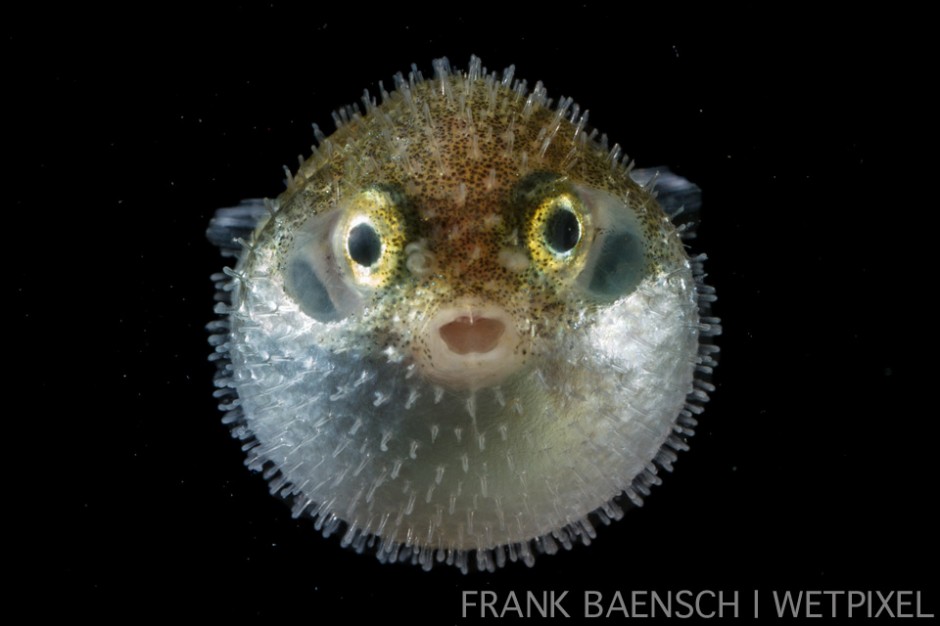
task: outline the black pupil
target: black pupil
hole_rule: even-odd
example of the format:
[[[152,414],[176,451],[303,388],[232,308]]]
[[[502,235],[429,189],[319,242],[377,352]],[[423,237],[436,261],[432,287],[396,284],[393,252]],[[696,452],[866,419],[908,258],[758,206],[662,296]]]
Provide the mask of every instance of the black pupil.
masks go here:
[[[580,238],[580,226],[574,213],[567,209],[558,209],[551,214],[545,225],[545,238],[548,245],[552,250],[558,253],[568,252],[576,246]]]
[[[361,223],[352,228],[349,232],[348,236],[347,245],[349,254],[353,261],[365,267],[370,267],[378,260],[381,254],[381,243],[379,237],[374,228],[370,225],[365,223]]]

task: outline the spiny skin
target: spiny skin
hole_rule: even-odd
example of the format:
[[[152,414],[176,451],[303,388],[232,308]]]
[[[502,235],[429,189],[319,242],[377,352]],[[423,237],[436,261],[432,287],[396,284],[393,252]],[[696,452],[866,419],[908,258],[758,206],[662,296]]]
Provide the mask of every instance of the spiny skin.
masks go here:
[[[342,125],[300,168],[278,201],[273,216],[259,226],[236,267],[227,350],[232,363],[223,382],[239,392],[239,436],[251,439],[250,466],[279,472],[271,490],[295,496],[295,514],[313,513],[329,531],[346,522],[346,540],[361,550],[370,536],[379,537],[379,557],[394,558],[402,548],[427,568],[436,556],[465,568],[467,551],[477,550],[478,565],[490,568],[506,554],[532,561],[530,541],[551,552],[553,535],[563,544],[593,536],[587,514],[600,510],[601,519],[620,515],[611,500],[625,491],[634,498],[636,481],[656,482],[654,458],[667,465],[682,441],[675,438],[698,365],[700,327],[694,274],[677,232],[652,196],[629,177],[627,169],[588,135],[570,101],[551,107],[540,84],[533,92],[481,70],[475,58],[468,73],[453,72],[440,60],[433,79],[398,79],[398,89]],[[472,347],[466,355],[446,336],[449,327]],[[618,247],[628,248],[623,264],[610,261]]]

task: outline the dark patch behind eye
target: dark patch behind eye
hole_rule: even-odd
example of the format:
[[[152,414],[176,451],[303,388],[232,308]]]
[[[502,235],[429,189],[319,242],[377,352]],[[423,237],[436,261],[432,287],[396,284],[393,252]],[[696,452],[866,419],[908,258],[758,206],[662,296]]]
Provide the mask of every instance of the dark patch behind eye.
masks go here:
[[[303,312],[320,321],[324,322],[335,321],[341,317],[330,297],[328,291],[307,260],[302,258],[296,258],[289,263],[286,270],[286,284],[288,292],[298,304]]]
[[[600,240],[601,247],[587,288],[596,295],[606,300],[613,300],[634,290],[642,280],[646,264],[640,240],[630,232],[622,231],[608,234]]]
[[[353,227],[349,232],[347,242],[347,248],[350,256],[356,263],[365,267],[369,267],[378,261],[381,255],[381,242],[377,233],[371,225],[365,223],[361,223]]]

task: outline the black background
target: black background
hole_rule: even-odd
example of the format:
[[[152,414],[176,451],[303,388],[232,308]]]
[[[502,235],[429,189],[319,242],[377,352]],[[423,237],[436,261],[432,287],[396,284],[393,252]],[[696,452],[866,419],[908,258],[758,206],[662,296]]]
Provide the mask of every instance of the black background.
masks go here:
[[[936,347],[929,217],[933,212],[930,177],[916,174],[920,148],[932,148],[919,114],[927,72],[917,33],[874,17],[830,24],[739,15],[637,16],[585,3],[513,17],[496,7],[376,10],[358,6],[294,9],[275,4],[201,12],[170,8],[159,14],[112,12],[17,16],[6,25],[7,267],[7,363],[8,483],[19,502],[10,552],[24,558],[19,582],[37,614],[290,617],[292,623],[313,623],[338,610],[344,618],[413,616],[435,624],[459,622],[461,590],[637,590],[920,589],[935,611],[938,597],[926,567],[937,560],[934,463]],[[415,62],[428,74],[431,59],[444,55],[464,68],[473,52],[491,69],[516,63],[518,77],[544,81],[551,96],[571,95],[640,166],[666,165],[702,186],[705,202],[695,251],[705,251],[725,330],[715,392],[690,450],[642,508],[601,531],[593,545],[485,575],[380,563],[323,539],[248,472],[215,407],[204,325],[213,317],[210,276],[222,263],[202,235],[214,208],[282,191],[281,165],[309,152],[312,122],[331,129],[330,112]]]

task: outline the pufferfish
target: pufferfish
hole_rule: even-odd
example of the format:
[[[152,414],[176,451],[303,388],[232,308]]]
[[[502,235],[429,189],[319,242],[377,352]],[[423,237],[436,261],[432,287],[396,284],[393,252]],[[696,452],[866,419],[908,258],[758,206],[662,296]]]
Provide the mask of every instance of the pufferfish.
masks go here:
[[[434,62],[432,79],[418,71],[396,76],[393,92],[380,87],[381,104],[366,91],[361,103],[335,112],[337,131],[327,138],[314,126],[318,143],[277,199],[218,211],[208,237],[238,262],[217,276],[220,320],[209,325],[219,369],[216,394],[236,437],[244,441],[248,466],[270,479],[270,491],[292,500],[294,516],[310,515],[324,535],[341,532],[343,545],[375,552],[382,561],[411,561],[428,569],[436,562],[491,571],[509,560],[533,564],[535,556],[595,538],[594,524],[620,518],[624,502],[638,505],[686,446],[710,386],[717,320],[705,316],[715,293],[701,281],[703,257],[690,257],[670,216],[678,199],[696,203],[697,187],[666,171],[656,194],[649,171],[639,171],[586,125],[588,116],[569,97],[553,102],[540,82],[531,89],[509,69],[489,73],[474,56],[466,71],[456,71],[445,58]]]

